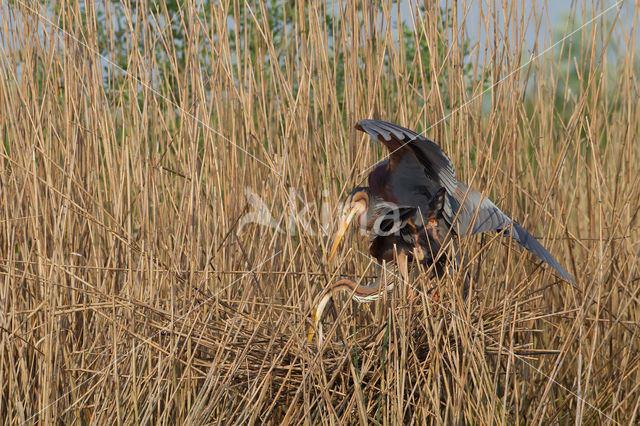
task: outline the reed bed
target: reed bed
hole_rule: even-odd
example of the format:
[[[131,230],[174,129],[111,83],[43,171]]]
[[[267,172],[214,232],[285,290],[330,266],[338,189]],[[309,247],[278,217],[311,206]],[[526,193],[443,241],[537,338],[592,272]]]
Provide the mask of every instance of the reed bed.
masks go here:
[[[507,2],[483,2],[481,13],[469,13],[470,4],[373,1],[345,2],[241,2],[237,0],[174,2],[41,2],[17,0],[0,7],[0,414],[4,424],[246,424],[442,424],[635,424],[640,406],[640,293],[638,264],[640,173],[637,31],[640,15],[637,3],[574,3],[567,17],[551,17],[545,1],[529,8]],[[323,321],[325,342],[307,341],[313,304],[324,286],[340,277],[372,278],[366,238],[354,230],[334,264],[325,261],[341,200],[387,152],[354,129],[356,120],[373,117],[399,123],[438,141],[456,166],[458,178],[481,190],[538,237],[579,282],[576,289],[497,233],[464,241],[469,256],[470,298],[462,300],[459,274],[439,281],[437,302],[425,295],[434,284],[424,271],[408,288],[400,286],[374,304],[360,305],[337,296]],[[391,266],[386,279],[397,279]],[[530,46],[528,33],[540,41]]]

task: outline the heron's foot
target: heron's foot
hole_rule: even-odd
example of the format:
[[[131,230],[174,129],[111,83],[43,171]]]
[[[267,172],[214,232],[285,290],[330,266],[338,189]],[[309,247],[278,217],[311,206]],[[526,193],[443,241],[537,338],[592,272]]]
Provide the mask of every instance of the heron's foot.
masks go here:
[[[436,285],[429,290],[427,291],[427,295],[433,302],[438,303],[439,303],[439,295],[438,290]]]
[[[412,304],[419,298],[419,294],[413,287],[409,287],[407,293],[407,299],[410,304]]]
[[[434,302],[437,303],[439,302],[439,294],[437,290],[437,286],[435,286],[430,289],[426,291],[426,296]],[[413,287],[408,287],[408,294],[407,298],[410,304],[413,304],[419,297],[419,291],[414,289]]]

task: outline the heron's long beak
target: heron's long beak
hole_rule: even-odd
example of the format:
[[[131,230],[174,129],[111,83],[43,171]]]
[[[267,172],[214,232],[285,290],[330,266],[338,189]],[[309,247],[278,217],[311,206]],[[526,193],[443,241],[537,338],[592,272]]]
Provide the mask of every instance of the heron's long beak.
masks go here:
[[[313,340],[313,337],[315,333],[315,329],[316,329],[319,322],[319,319],[317,313],[317,308],[316,306],[313,310],[313,323],[314,323],[310,328],[308,334],[307,341],[310,342]]]
[[[337,233],[335,240],[330,253],[329,262],[331,262],[344,235],[349,225],[358,212],[359,210],[358,206],[353,206],[348,212],[347,216],[342,215],[340,226]]]

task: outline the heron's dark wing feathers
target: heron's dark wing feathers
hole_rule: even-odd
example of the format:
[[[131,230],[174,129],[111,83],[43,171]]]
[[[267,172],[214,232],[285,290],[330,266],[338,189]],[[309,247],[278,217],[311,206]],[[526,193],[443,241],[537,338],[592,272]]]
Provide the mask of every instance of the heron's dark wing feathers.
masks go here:
[[[543,247],[538,240],[520,225],[516,222],[512,221],[513,226],[511,234],[514,240],[515,240],[524,248],[551,266],[565,279],[575,286],[576,282],[574,278],[559,263],[550,252]],[[509,236],[509,229],[505,229],[504,236]]]
[[[554,268],[565,279],[575,285],[575,280],[559,263],[548,250],[543,247],[529,232],[503,212],[492,202],[477,191],[468,189],[466,185],[459,183],[458,190],[452,198],[454,206],[459,206],[461,202],[465,201],[457,220],[457,235],[464,235],[468,232],[475,234],[483,232],[504,230],[503,234],[506,238],[510,236],[524,248]]]
[[[502,229],[509,226],[511,222],[511,218],[506,215],[490,200],[477,191],[469,188],[464,184],[459,181],[456,189],[453,193],[449,193],[449,201],[454,217],[457,215],[455,222],[454,231],[459,235],[463,236],[468,233],[473,234]]]
[[[447,189],[450,193],[454,191],[458,182],[455,176],[453,165],[450,159],[436,143],[406,128],[390,123],[378,120],[367,120],[360,120],[356,125],[356,129],[368,133],[371,137],[385,145],[390,150],[390,167],[394,172],[404,167],[408,163],[414,163],[413,159],[406,158],[409,155],[415,158],[420,165],[425,180],[430,180]],[[414,181],[417,176],[413,175]]]

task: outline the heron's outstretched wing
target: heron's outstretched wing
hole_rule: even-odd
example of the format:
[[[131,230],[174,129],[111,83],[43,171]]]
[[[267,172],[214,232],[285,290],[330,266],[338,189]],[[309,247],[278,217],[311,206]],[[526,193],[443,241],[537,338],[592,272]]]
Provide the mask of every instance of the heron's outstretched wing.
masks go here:
[[[523,228],[500,210],[493,202],[476,191],[467,187],[456,179],[452,162],[436,143],[406,128],[390,123],[378,120],[361,120],[356,125],[356,129],[366,132],[376,140],[384,144],[390,151],[390,158],[388,164],[381,163],[379,167],[383,166],[388,167],[387,173],[381,175],[385,180],[385,189],[393,199],[387,200],[401,204],[426,208],[439,188],[444,187],[447,193],[443,214],[458,235],[464,235],[504,229],[504,235],[510,236],[526,249],[556,269],[561,276],[575,285],[575,280],[540,243]],[[376,174],[375,170],[370,176],[370,185],[373,189],[374,185],[371,181],[371,176]]]
[[[448,192],[454,192],[458,181],[455,176],[453,165],[450,159],[436,143],[406,128],[390,123],[378,120],[367,120],[360,120],[356,125],[356,129],[368,133],[371,137],[385,145],[390,151],[389,167],[391,172],[395,172],[405,167],[413,168],[416,164],[420,165],[420,175],[413,175],[414,179],[423,180],[429,180],[437,184],[436,192],[439,187],[445,187]]]
[[[524,248],[555,269],[565,279],[575,285],[575,280],[559,263],[548,250],[543,247],[538,240],[519,224],[504,213],[490,200],[473,189],[468,189],[466,185],[459,183],[457,190],[451,198],[455,212],[464,199],[456,224],[458,229],[454,229],[460,236],[468,233],[475,234],[490,231],[504,231],[503,235],[506,237],[510,236]]]
[[[559,263],[549,251],[544,248],[529,232],[516,222],[512,220],[513,226],[513,230],[511,233],[514,239],[523,247],[551,266],[565,279],[576,286],[576,281]],[[509,235],[509,230],[505,230],[505,235]]]

